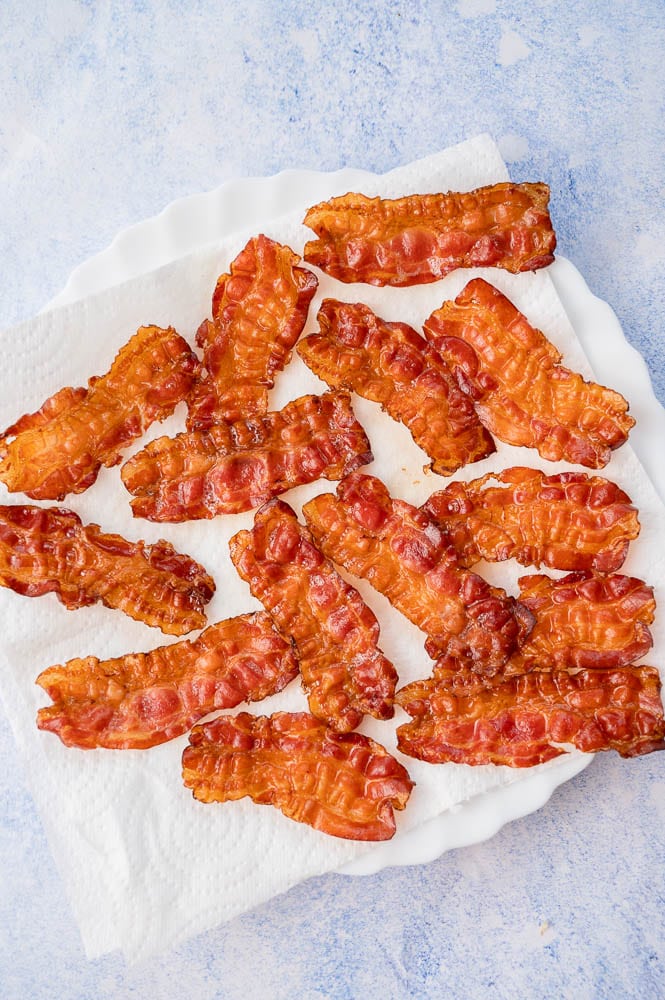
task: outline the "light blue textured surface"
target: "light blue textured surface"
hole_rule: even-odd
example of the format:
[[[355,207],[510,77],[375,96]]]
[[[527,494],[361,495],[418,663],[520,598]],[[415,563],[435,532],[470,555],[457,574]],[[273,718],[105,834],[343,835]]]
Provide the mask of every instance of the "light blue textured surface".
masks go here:
[[[617,312],[628,338],[645,355],[660,402],[665,402],[663,190],[665,186],[665,8],[661,0],[617,5],[597,0],[520,4],[473,0],[446,3],[194,2],[79,3],[6,0],[0,7],[0,329],[34,314],[61,288],[74,266],[109,243],[117,231],[158,211],[175,198],[214,187],[229,177],[270,174],[288,166],[330,170],[347,164],[381,172],[485,130],[496,138],[515,179],[547,180],[561,250]],[[322,1000],[349,998],[639,998],[665,995],[665,753],[628,763],[605,754],[536,814],[511,825],[486,844],[448,854],[428,866],[387,871],[366,879],[323,877],[142,967],[128,969],[117,955],[87,963],[4,719],[0,721],[0,996],[9,998],[260,998]]]

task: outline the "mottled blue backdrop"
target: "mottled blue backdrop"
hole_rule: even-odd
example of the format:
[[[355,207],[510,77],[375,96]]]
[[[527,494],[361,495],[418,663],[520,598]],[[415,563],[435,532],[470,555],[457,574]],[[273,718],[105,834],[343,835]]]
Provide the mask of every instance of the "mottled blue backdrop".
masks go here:
[[[34,314],[63,286],[71,270],[127,226],[159,211],[172,200],[237,176],[266,175],[291,166],[330,170],[347,164],[381,172],[485,130],[495,137],[515,179],[545,179],[550,185],[560,249],[583,273],[593,291],[614,306],[629,340],[645,355],[659,400],[665,403],[663,190],[665,186],[665,7],[662,0],[505,3],[495,0],[386,3],[268,0],[101,2],[6,0],[0,5],[0,329]],[[513,824],[486,844],[452,853],[427,866],[387,871],[361,881],[333,875],[319,879],[140,968],[127,969],[118,955],[87,963],[6,725],[0,718],[0,990],[3,999],[186,998],[341,1000],[345,998],[649,998],[665,995],[665,754],[626,763],[605,754],[536,814]],[[5,345],[2,364],[11,367],[11,345]]]

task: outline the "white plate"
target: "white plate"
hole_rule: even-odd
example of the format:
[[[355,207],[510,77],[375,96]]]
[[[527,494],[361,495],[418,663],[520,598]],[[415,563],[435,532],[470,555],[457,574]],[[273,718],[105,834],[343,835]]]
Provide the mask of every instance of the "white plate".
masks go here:
[[[348,169],[331,174],[303,171],[287,171],[270,178],[253,178],[229,182],[213,191],[177,200],[159,215],[121,232],[106,250],[81,264],[72,274],[66,286],[49,307],[69,303],[152,270],[240,230],[259,229],[269,220],[304,207],[337,191],[362,190],[371,173]],[[665,499],[665,475],[661,454],[665,431],[665,411],[656,399],[643,358],[627,343],[612,309],[592,294],[583,279],[571,263],[561,257],[547,270],[598,380],[621,391],[630,400],[637,423],[630,441],[661,496]],[[519,780],[476,796],[411,831],[402,834],[340,869],[347,874],[362,875],[373,873],[387,866],[427,863],[448,849],[475,843],[493,836],[505,823],[539,809],[559,785],[571,778],[589,764],[593,757],[576,754],[557,759],[546,769],[522,775]]]

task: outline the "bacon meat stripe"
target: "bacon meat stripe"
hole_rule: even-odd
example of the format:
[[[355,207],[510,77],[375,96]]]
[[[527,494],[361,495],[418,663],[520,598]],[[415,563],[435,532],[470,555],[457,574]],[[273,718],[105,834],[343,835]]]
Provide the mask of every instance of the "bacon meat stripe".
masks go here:
[[[131,654],[102,661],[93,656],[70,660],[65,664],[50,667],[39,675],[37,682],[55,703],[38,711],[37,728],[55,733],[65,745],[79,748],[146,749],[181,735],[206,714],[219,709],[230,709],[245,701],[258,701],[279,691],[298,674],[298,666],[290,646],[276,631],[269,616],[264,611],[225,620],[210,626],[195,640],[185,640],[144,653]]]
[[[544,183],[500,183],[463,193],[413,195],[391,200],[350,193],[316,205],[308,210],[303,222],[320,238],[305,244],[304,260],[343,282],[363,282],[375,285],[407,286],[436,281],[457,268],[496,266],[516,273],[540,268],[552,263],[556,240],[548,211],[549,189]]]
[[[132,618],[157,627],[168,635],[182,635],[205,626],[206,620],[204,608],[214,594],[215,584],[203,567],[188,556],[177,552],[170,543],[161,540],[152,545],[129,541],[116,534],[104,534],[96,524],[83,525],[77,514],[70,510],[22,505],[1,505],[0,510],[0,584],[24,596],[34,597],[53,592],[67,609],[74,609],[100,602],[111,608],[118,608]]]
[[[339,484],[337,494],[321,494],[304,505],[303,514],[315,540],[327,556],[355,575],[367,580],[401,612],[429,636],[426,647],[431,656],[450,654],[470,663],[481,672],[494,673],[508,660],[532,625],[531,613],[502,590],[491,586],[479,576],[461,567],[449,538],[424,512],[403,501],[392,499],[383,483],[374,477],[354,473]]]
[[[67,494],[84,492],[96,479],[100,468],[113,466],[121,460],[121,451],[145,432],[152,422],[165,419],[189,392],[199,363],[187,343],[174,329],[147,326],[141,328],[119,352],[107,374],[89,379],[88,388],[65,388],[46,401],[38,412],[22,417],[0,436],[0,479],[11,492],[21,491],[33,499],[62,500]]]
[[[515,767],[531,767],[565,753],[565,743],[587,753],[615,749],[623,758],[665,749],[665,724],[658,671],[648,665],[617,669],[535,672],[507,679],[485,681],[462,670],[436,669],[433,677],[407,685],[397,693],[396,700],[413,719],[397,728],[399,750],[408,755],[431,763],[500,764]]]
[[[351,391],[380,404],[394,419],[405,424],[416,442],[433,461],[431,467],[434,472],[447,476],[463,465],[486,457],[495,451],[494,442],[477,417],[472,403],[460,389],[437,353],[415,330],[403,323],[389,323],[379,318],[364,304],[325,299],[318,314],[320,331],[300,341],[297,350],[308,366],[332,388]]]
[[[124,485],[135,498],[130,502],[134,515],[158,522],[177,522],[247,511],[292,488],[321,478],[338,479],[372,460],[369,441],[353,413],[348,395],[327,393],[322,396],[304,396],[263,417],[248,417],[233,424],[220,424],[207,431],[186,432],[173,438],[158,438],[131,458],[123,467],[121,474]]]
[[[202,348],[205,373],[195,385],[190,396],[187,426],[189,430],[204,430],[221,421],[236,421],[250,414],[260,416],[268,411],[268,390],[273,386],[275,375],[284,368],[306,321],[309,304],[317,289],[317,279],[311,271],[297,266],[300,258],[288,247],[261,235],[251,239],[232,263],[228,274],[223,274],[218,280],[213,297],[213,319],[202,322],[197,334],[197,343]]]
[[[422,508],[449,533],[462,564],[470,567],[480,560],[501,561],[513,558],[523,565],[545,566],[563,570],[592,570],[605,573],[616,572],[624,562],[630,541],[638,537],[640,528],[637,511],[627,494],[609,480],[583,473],[567,472],[549,476],[536,469],[513,467],[497,473],[492,473],[468,483],[454,482],[431,496]]]
[[[379,744],[359,733],[338,734],[307,713],[278,713],[266,718],[240,713],[234,717],[224,716],[193,729],[182,759],[184,783],[201,803],[224,802],[249,797],[257,804],[273,805],[289,818],[332,836],[363,841],[386,841],[394,835],[396,827],[394,812],[405,807],[413,785],[406,770]]]
[[[505,668],[508,673],[567,667],[594,669],[620,667],[638,660],[651,649],[653,642],[649,626],[654,621],[655,603],[653,588],[636,578],[623,575],[598,576],[588,571],[580,571],[555,580],[541,574],[519,578],[520,600],[534,616],[535,624],[530,634]]]
[[[357,727],[366,713],[380,719],[392,718],[394,693],[397,677],[394,667],[378,648],[379,632],[378,622],[357,591],[341,577],[313,542],[307,529],[299,523],[293,510],[282,501],[273,500],[256,512],[253,530],[238,532],[230,541],[231,558],[239,574],[249,585],[251,591],[271,615],[280,633],[294,641],[304,687],[312,713],[338,732],[347,732]]]
[[[453,302],[447,301],[424,322],[424,333],[453,371],[460,385],[474,401],[480,420],[494,436],[512,445],[534,447],[543,458],[553,461],[563,460],[591,468],[601,468],[609,462],[612,450],[624,444],[635,421],[628,413],[628,403],[619,393],[584,379],[560,364],[561,355],[554,345],[521,314],[508,298],[480,277],[469,282]]]

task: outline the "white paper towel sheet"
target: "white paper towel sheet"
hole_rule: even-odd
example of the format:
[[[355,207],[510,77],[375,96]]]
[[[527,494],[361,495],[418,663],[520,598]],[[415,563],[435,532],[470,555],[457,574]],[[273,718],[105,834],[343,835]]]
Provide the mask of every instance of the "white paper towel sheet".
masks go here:
[[[29,779],[90,958],[119,947],[131,961],[141,959],[253,907],[309,877],[338,868],[373,847],[335,839],[289,821],[276,810],[244,801],[215,806],[197,804],[182,785],[180,760],[187,736],[148,751],[80,751],[64,748],[54,735],[36,730],[35,711],[49,700],[33,683],[38,673],[49,665],[91,653],[101,658],[148,650],[169,641],[159,632],[99,606],[68,613],[53,595],[30,600],[1,589],[0,694],[28,770]],[[251,236],[260,230],[300,252],[311,233],[300,224],[301,211],[245,231],[116,287],[42,315],[3,334],[13,368],[1,377],[0,428],[35,408],[62,386],[85,384],[89,376],[107,371],[116,353],[141,324],[173,325],[192,342],[201,319],[210,314],[210,298],[216,281]],[[383,289],[344,285],[322,275],[305,332],[315,330],[317,305],[324,296],[364,301],[386,319],[406,321],[416,327],[445,299],[454,297],[471,277],[481,274],[503,291],[563,352],[565,365],[592,374],[546,271],[515,276],[496,270],[456,272],[440,282],[412,289]],[[117,468],[103,471],[90,491],[64,501],[84,519],[132,539],[164,537],[203,563],[216,579],[217,592],[207,611],[211,622],[259,607],[230,564],[227,541],[238,529],[252,525],[251,513],[180,525],[154,525],[133,519]],[[394,197],[408,192],[468,189],[508,178],[494,143],[483,137],[379,177],[369,177],[363,193]],[[447,480],[422,471],[428,460],[406,432],[371,403],[354,396],[354,409],[372,441],[375,461],[365,470],[382,478],[393,494],[418,504]],[[404,831],[473,796],[521,778],[524,772],[492,767],[432,766],[401,757],[417,785],[405,812],[398,815],[398,831]],[[616,451],[605,473],[626,489],[640,509],[642,531],[623,569],[656,586],[658,599],[665,585],[665,509],[631,449]],[[381,646],[398,668],[401,685],[432,672],[420,632],[363,583],[356,584],[381,621]],[[555,471],[569,467],[540,460],[536,452],[498,444],[497,454],[460,472],[459,478],[470,479],[517,463]],[[274,409],[301,394],[326,389],[296,356],[278,380],[270,401]],[[251,707],[256,714],[307,708],[297,680],[281,694]],[[507,564],[482,568],[487,578],[514,593],[523,567]],[[391,723],[367,722],[361,729],[393,751],[395,726],[407,718],[400,710]],[[183,405],[166,423],[154,427],[124,458],[155,437],[184,429]],[[323,481],[284,495],[297,510],[309,498],[336,485]],[[661,664],[665,641],[662,624],[656,623],[651,663]],[[22,495],[9,496],[1,486],[0,502],[26,502]]]

